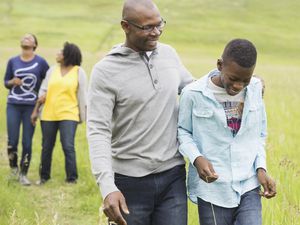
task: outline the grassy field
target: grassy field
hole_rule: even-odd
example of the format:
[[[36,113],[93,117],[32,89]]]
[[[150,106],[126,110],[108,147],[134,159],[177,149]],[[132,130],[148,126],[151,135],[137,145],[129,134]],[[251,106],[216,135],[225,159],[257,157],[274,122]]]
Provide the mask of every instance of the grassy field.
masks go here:
[[[268,113],[269,129],[267,149],[269,173],[276,179],[278,187],[278,196],[271,200],[263,200],[263,225],[300,225],[300,159],[299,154],[300,146],[300,100],[299,96],[300,74],[299,54],[300,50],[300,16],[299,12],[300,2],[292,0],[281,1],[277,0],[234,0],[230,1],[224,0],[215,1],[207,0],[159,0],[157,1],[167,25],[161,40],[174,46],[179,53],[185,65],[196,77],[200,77],[212,69],[224,46],[231,39],[237,37],[248,38],[256,44],[259,54],[256,72],[265,79],[267,88],[265,98]],[[10,57],[19,53],[19,38],[26,32],[36,33],[40,45],[36,52],[45,57],[51,65],[55,62],[55,55],[65,41],[73,42],[79,45],[83,53],[83,67],[89,75],[94,64],[115,44],[123,41],[123,34],[119,24],[122,1],[87,0],[83,2],[78,0],[61,1],[55,0],[0,0],[0,73],[3,77],[7,61]],[[68,185],[64,183],[64,157],[58,141],[54,154],[51,182],[41,187],[36,186],[22,187],[15,181],[8,179],[9,168],[6,153],[6,100],[7,90],[0,84],[0,225],[84,225],[105,224],[99,214],[101,199],[90,170],[87,143],[85,137],[85,125],[80,125],[76,139],[76,148],[80,180],[77,185]],[[41,133],[38,125],[34,137],[33,156],[29,176],[32,181],[37,180],[41,146]],[[197,207],[189,202],[189,225],[198,224]]]

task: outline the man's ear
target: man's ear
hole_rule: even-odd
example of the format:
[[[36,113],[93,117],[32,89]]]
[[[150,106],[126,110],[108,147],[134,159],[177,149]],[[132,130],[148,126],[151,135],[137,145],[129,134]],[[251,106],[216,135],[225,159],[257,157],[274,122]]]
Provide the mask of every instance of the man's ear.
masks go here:
[[[222,71],[223,65],[223,59],[218,59],[217,62],[217,69],[220,71]]]
[[[129,32],[129,26],[127,21],[123,20],[122,19],[121,24],[122,28],[127,35]]]

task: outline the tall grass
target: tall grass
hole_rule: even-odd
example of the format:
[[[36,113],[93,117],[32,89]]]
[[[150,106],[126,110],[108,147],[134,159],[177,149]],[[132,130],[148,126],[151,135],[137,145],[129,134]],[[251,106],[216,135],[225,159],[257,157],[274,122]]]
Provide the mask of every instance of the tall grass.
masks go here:
[[[205,0],[191,1],[157,0],[162,14],[167,21],[167,25],[161,40],[174,46],[177,50],[188,69],[197,77],[201,77],[215,66],[216,60],[220,55],[225,44],[231,39],[237,37],[248,38],[256,44],[259,54],[256,73],[264,77],[267,86],[265,98],[268,113],[269,135],[267,147],[268,171],[277,180],[278,196],[271,200],[263,200],[263,225],[300,225],[300,164],[299,149],[300,139],[298,129],[300,125],[299,104],[300,67],[298,55],[300,51],[299,12],[300,2],[291,0],[281,1],[235,0],[231,1],[221,0],[217,1]],[[123,41],[123,34],[119,25],[122,1],[87,0],[83,2],[78,0],[61,1],[51,0],[1,0],[0,5],[0,74],[4,74],[6,63],[8,58],[19,53],[19,37],[29,31],[37,35],[40,45],[37,53],[45,57],[51,65],[55,62],[55,54],[61,48],[64,41],[74,42],[80,46],[83,53],[83,66],[89,75],[94,64],[115,44]],[[65,185],[64,158],[58,138],[54,152],[51,181],[42,187],[35,186],[21,187],[17,181],[8,179],[9,170],[6,153],[6,117],[5,110],[7,90],[0,84],[0,174],[0,224],[40,224],[44,225],[69,224],[105,224],[103,216],[99,211],[101,200],[99,192],[91,173],[84,124],[78,127],[76,139],[76,151],[80,181],[75,185]],[[38,125],[35,131],[32,162],[28,178],[34,181],[38,179],[38,169],[40,160],[41,140],[40,126]],[[197,207],[189,202],[189,225],[198,224]]]

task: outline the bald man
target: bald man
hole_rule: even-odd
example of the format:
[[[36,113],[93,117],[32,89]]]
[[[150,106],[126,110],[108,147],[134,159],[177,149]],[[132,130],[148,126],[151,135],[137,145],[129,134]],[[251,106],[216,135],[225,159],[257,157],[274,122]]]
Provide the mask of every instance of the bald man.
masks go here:
[[[126,37],[125,42],[116,46],[99,62],[94,66],[91,76],[88,96],[87,119],[87,134],[89,145],[92,168],[104,200],[103,209],[111,224],[127,225],[164,225],[168,224],[177,225],[187,225],[187,209],[185,161],[178,152],[176,135],[178,107],[177,97],[183,87],[192,81],[192,76],[182,64],[176,52],[172,47],[158,42],[166,23],[161,16],[157,7],[151,0],[127,0],[124,4],[121,25]]]

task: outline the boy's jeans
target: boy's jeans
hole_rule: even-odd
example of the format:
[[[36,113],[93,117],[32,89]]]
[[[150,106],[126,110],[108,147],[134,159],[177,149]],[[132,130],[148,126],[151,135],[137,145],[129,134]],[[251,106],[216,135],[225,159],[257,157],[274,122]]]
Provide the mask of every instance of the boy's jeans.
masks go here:
[[[153,174],[143,177],[131,177],[118,174],[115,174],[115,183],[124,196],[130,212],[130,215],[123,215],[128,225],[187,225],[187,203],[186,186],[185,182],[186,174],[184,165],[177,166],[172,169],[159,173]]]
[[[199,220],[201,225],[258,225],[262,225],[262,219],[261,210],[262,212],[261,198],[259,194],[259,188],[256,188],[248,192],[247,192],[241,196],[241,201],[239,206],[234,208],[225,208],[213,205],[214,212],[216,220],[216,224],[214,223],[214,219],[211,204],[202,200],[201,198],[198,198],[198,206]]]

